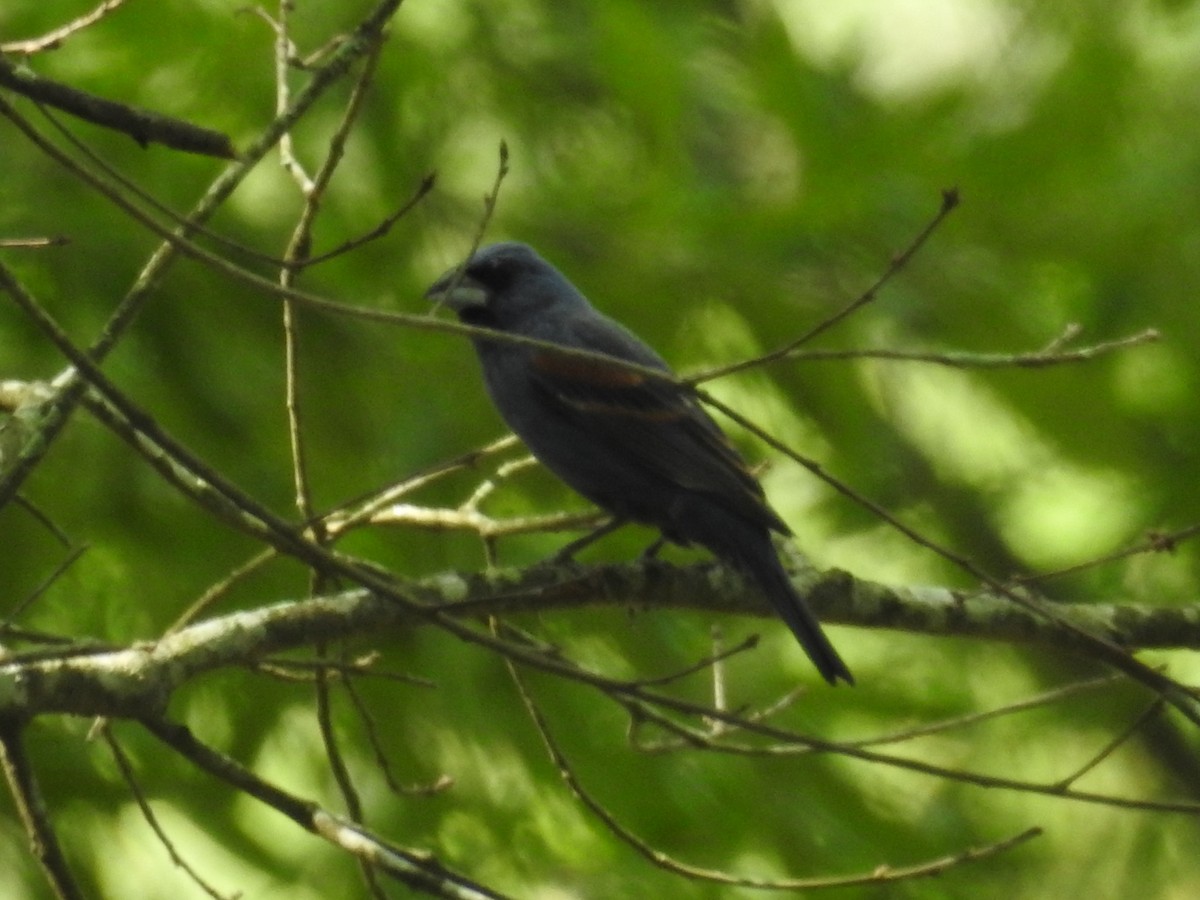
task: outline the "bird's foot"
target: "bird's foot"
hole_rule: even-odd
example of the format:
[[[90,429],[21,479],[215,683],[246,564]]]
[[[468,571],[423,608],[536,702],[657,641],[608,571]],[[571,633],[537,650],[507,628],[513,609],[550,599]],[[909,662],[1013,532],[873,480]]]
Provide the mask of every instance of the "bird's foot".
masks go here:
[[[642,561],[645,561],[657,559],[659,553],[663,547],[667,544],[669,539],[665,536],[660,536],[643,551],[638,558]]]
[[[574,561],[576,554],[600,538],[623,526],[627,521],[623,519],[613,518],[579,538],[569,543],[559,550],[547,560],[551,564],[560,564]]]

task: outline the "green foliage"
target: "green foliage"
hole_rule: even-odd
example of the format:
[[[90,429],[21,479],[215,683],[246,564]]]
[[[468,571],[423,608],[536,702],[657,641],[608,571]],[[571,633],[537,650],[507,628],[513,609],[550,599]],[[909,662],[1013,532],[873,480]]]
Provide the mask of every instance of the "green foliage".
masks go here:
[[[396,17],[367,101],[314,229],[317,253],[371,230],[436,170],[437,188],[385,236],[300,276],[299,287],[361,306],[424,313],[423,287],[469,248],[504,138],[512,162],[487,239],[525,239],[685,372],[747,358],[793,340],[865,290],[937,210],[941,189],[957,185],[965,202],[873,303],[805,348],[1032,354],[1078,324],[1066,350],[1159,329],[1162,340],[1058,367],[959,368],[875,359],[796,359],[712,383],[713,392],[912,526],[1002,578],[1074,566],[1200,519],[1200,303],[1199,9],[1195,3],[969,4],[955,14],[931,4],[688,3],[408,0]],[[1200,885],[1195,819],[981,788],[830,755],[756,756],[631,751],[624,712],[584,687],[535,676],[529,685],[583,785],[629,830],[662,852],[695,866],[766,878],[834,876],[916,864],[1042,825],[1047,834],[1005,856],[952,868],[940,878],[841,890],[843,897],[1188,896]],[[400,783],[454,782],[432,795],[389,793],[351,702],[337,693],[334,719],[374,829],[516,897],[751,896],[660,870],[613,837],[561,784],[499,659],[429,628],[353,644],[383,652],[378,668],[428,678],[433,688],[365,678],[359,689]],[[96,422],[79,413],[22,492],[88,551],[19,621],[32,629],[123,644],[160,635],[195,598],[259,548],[193,507]],[[105,370],[170,433],[274,510],[294,517],[279,301],[188,261],[177,263]],[[310,476],[321,511],[485,443],[502,433],[461,338],[300,311],[299,373]],[[729,708],[762,708],[803,681],[808,689],[777,721],[803,732],[846,741],[1000,707],[1098,670],[1058,649],[833,628],[860,686],[825,690],[776,624],[720,618],[730,644],[761,630],[762,647],[728,662]],[[223,130],[244,146],[272,117],[272,30],[238,2],[158,3],[124,7],[28,65],[72,86]],[[158,241],[0,121],[0,238],[64,234],[68,247],[4,252],[4,260],[81,345],[93,340]],[[274,814],[197,773],[131,728],[121,730],[145,789],[183,855],[220,889],[258,896],[355,896],[356,866]],[[38,721],[30,749],[72,856],[98,896],[200,896],[157,845],[101,747],[85,743],[80,722]],[[1147,696],[1123,685],[881,750],[946,766],[1041,783],[1070,775],[1138,717]],[[227,672],[188,688],[171,706],[200,736],[301,796],[340,806],[304,685]],[[767,491],[815,562],[892,583],[973,587],[971,579],[731,426],[746,451],[771,462]],[[518,617],[517,624],[612,677],[652,679],[709,654],[712,618],[681,611],[601,610]],[[1121,797],[1199,800],[1196,734],[1166,717],[1141,729],[1082,784]],[[1042,584],[1054,601],[1196,605],[1196,546],[1183,542],[1171,554],[1137,555]],[[56,116],[139,187],[182,213],[222,166]],[[281,255],[303,203],[293,182],[268,159],[213,221],[214,230],[265,254]],[[341,548],[410,576],[486,565],[474,537],[396,528],[357,534]],[[36,519],[12,504],[0,512],[0,592],[11,609],[49,576],[63,549]],[[10,303],[0,304],[0,379],[52,378],[65,363]],[[495,517],[583,507],[549,476],[524,472],[486,503]],[[368,4],[296,4],[291,35],[303,55],[355,23]],[[309,585],[298,565],[278,563],[237,588],[222,610],[303,596]],[[14,1],[0,9],[0,41],[46,32],[88,6]],[[337,88],[294,132],[297,157],[314,171],[350,92]],[[34,865],[3,848],[0,894],[45,896]],[[501,542],[502,564],[531,565],[562,544],[562,535]],[[412,502],[456,506],[482,475],[466,471],[423,490]],[[587,550],[584,560],[629,559],[650,540],[632,528]],[[1154,653],[1180,680],[1196,680],[1194,655]],[[696,703],[712,702],[704,673],[672,687]]]

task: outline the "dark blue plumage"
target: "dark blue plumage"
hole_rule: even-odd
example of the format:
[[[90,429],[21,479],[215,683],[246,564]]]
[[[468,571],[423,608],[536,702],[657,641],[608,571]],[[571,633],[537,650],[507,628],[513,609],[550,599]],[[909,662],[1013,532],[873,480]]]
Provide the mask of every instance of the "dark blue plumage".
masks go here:
[[[702,545],[756,582],[828,682],[854,680],[790,581],[771,542],[771,531],[788,535],[789,529],[767,505],[762,489],[718,426],[689,394],[660,379],[601,362],[561,355],[543,349],[481,338],[474,341],[490,397],[505,421],[544,465],[575,490],[617,517],[656,526],[673,542]],[[598,312],[563,275],[523,243],[500,243],[479,250],[462,270],[447,271],[426,293],[454,309],[465,323],[599,353],[669,373],[669,367],[655,352],[623,326]]]

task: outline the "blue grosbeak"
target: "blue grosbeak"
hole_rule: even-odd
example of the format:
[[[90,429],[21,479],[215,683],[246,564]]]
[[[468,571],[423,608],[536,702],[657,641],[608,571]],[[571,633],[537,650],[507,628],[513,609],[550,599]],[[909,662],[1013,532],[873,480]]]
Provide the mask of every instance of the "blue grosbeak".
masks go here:
[[[772,543],[771,533],[790,534],[789,529],[767,504],[762,489],[720,429],[690,394],[670,382],[618,366],[511,342],[474,339],[490,398],[503,418],[539,461],[579,493],[621,520],[631,520],[655,526],[672,542],[701,545],[757,583],[827,681],[853,683],[852,676],[787,576]],[[447,272],[428,289],[427,296],[452,308],[464,323],[601,354],[669,373],[669,367],[655,352],[624,327],[597,311],[562,274],[523,243],[499,243],[480,250],[462,267]]]

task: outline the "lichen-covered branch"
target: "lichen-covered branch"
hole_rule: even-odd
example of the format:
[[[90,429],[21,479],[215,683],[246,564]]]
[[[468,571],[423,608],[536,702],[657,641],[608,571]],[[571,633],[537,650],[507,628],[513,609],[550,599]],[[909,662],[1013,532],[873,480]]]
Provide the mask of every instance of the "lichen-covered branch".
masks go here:
[[[371,591],[359,589],[326,596],[285,602],[208,619],[155,641],[117,649],[74,649],[10,656],[0,664],[0,717],[61,713],[139,718],[159,714],[176,688],[208,670],[254,664],[273,653],[352,635],[376,635],[403,622],[410,626],[430,621]],[[568,611],[571,607],[609,605],[649,609],[695,609],[744,615],[770,615],[767,606],[736,574],[714,563],[680,567],[656,561],[600,566],[558,565],[465,574],[448,573],[401,586],[406,595],[464,617],[530,612]],[[856,579],[843,572],[797,568],[793,576],[821,617],[830,622],[942,636],[960,636],[1043,645],[1056,654],[1065,646],[1063,633],[1054,625],[1000,597],[932,587],[895,588]],[[1061,605],[1057,608],[1079,626],[1130,648],[1200,648],[1200,606],[1163,608],[1134,605]]]

